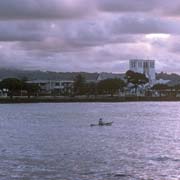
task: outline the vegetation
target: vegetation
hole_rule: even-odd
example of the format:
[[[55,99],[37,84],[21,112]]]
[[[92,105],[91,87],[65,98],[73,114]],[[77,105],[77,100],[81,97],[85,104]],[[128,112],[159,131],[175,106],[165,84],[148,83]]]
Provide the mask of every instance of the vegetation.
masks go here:
[[[126,77],[125,75],[126,78],[128,83],[132,83],[133,84],[137,87],[139,85],[143,85],[149,82],[148,78],[143,74],[135,72],[129,70],[129,71],[126,72]]]
[[[88,96],[91,95],[95,95],[96,96],[98,92],[97,91],[97,84],[93,82],[89,82],[91,83],[86,83],[86,92]]]
[[[168,85],[164,84],[155,84],[152,88],[153,90],[157,90],[160,91],[170,89],[170,87]]]
[[[38,96],[38,94],[40,91],[40,87],[36,84],[24,83],[24,90],[28,91],[27,92],[28,99],[29,98],[32,96]]]
[[[74,82],[74,86],[73,84],[74,88],[74,94],[77,95],[84,95],[86,92],[86,82],[85,77],[80,74],[79,74],[75,77]]]
[[[15,93],[18,91],[22,89],[22,85],[21,81],[15,78],[8,78],[6,79],[5,79],[1,81],[1,85],[0,86],[2,90],[6,89],[8,93],[8,94],[10,97],[12,99]]]
[[[180,84],[178,84],[174,86],[174,88],[177,92],[178,91],[180,90]]]
[[[152,90],[154,90],[158,92],[160,97],[162,96],[163,92],[163,91],[170,90],[171,90],[171,93],[173,88],[174,90],[174,87],[169,87],[168,85],[164,84],[155,84],[152,88]]]
[[[9,78],[2,80],[0,83],[0,88],[2,92],[6,91],[8,96],[10,96],[11,99],[13,99],[13,96],[18,95],[22,95],[22,91],[27,91],[27,94],[29,98],[31,95],[35,95],[35,93],[36,93],[40,90],[39,86],[38,86],[35,84],[31,84],[27,83],[23,80],[21,80],[14,78]]]
[[[126,91],[128,84],[132,84],[131,88],[135,89],[137,94],[137,92],[138,86],[142,86],[148,83],[148,78],[143,74],[138,73],[131,71],[127,71],[125,75],[126,82],[120,79],[108,79],[97,82],[90,82],[86,81],[86,77],[82,74],[77,74],[74,79],[74,83],[73,86],[67,86],[65,90],[64,88],[61,93],[61,89],[55,89],[57,90],[56,94],[66,96],[72,96],[70,95],[78,96],[85,95],[88,97],[92,95],[96,97],[98,95],[111,95],[112,97],[120,92]],[[14,96],[27,96],[29,99],[31,96],[46,95],[42,89],[42,92],[40,88],[37,84],[29,83],[28,82],[26,77],[22,77],[21,79],[15,78],[7,78],[1,81],[0,84],[0,89],[1,91],[6,93],[12,100]],[[170,86],[163,84],[157,84],[153,86],[149,92],[151,95],[155,94],[159,96],[163,95],[164,96],[175,96],[179,93],[180,89],[180,84],[175,86]]]
[[[105,79],[107,80],[100,81],[98,84],[98,90],[100,94],[111,94],[111,96],[112,96],[120,90],[124,90],[123,89],[125,86],[125,82],[123,80],[119,79]]]
[[[125,77],[128,83],[132,83],[133,84],[135,89],[135,93],[137,93],[137,89],[139,85],[144,85],[148,83],[149,81],[149,79],[143,74],[135,72],[129,70],[129,71],[126,72]]]
[[[77,75],[75,78],[74,83],[74,94],[77,95],[94,95],[96,96],[98,94],[111,94],[111,96],[112,96],[120,90],[124,90],[123,89],[125,86],[125,82],[123,80],[119,79],[107,79],[96,83],[94,82],[86,82],[85,78],[81,75]]]

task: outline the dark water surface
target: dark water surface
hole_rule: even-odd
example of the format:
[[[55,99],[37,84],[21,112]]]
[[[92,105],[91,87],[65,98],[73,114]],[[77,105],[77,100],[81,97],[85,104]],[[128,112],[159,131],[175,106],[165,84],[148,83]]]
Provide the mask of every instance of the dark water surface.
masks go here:
[[[0,180],[180,180],[180,103],[174,102],[164,102],[158,103],[150,102],[148,103],[92,103],[56,104],[28,104],[0,105]],[[100,116],[107,121],[115,121],[111,127],[90,127],[90,123],[95,123]]]

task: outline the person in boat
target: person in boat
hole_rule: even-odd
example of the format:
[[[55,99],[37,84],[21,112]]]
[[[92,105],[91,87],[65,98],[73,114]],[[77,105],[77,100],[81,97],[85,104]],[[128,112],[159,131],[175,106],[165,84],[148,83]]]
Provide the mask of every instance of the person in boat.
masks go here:
[[[104,125],[102,118],[100,118],[99,121],[98,125],[102,126],[103,125]]]

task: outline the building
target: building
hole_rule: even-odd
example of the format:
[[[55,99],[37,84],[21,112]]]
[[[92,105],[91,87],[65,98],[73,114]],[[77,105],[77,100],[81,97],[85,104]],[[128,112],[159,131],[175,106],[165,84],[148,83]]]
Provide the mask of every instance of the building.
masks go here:
[[[104,73],[100,73],[97,78],[97,82],[108,79],[118,79],[125,80],[124,77],[126,75],[122,74],[118,74],[108,73],[102,72]]]
[[[28,83],[33,84],[37,84],[40,88],[42,93],[47,93],[51,94],[53,93],[57,95],[59,95],[70,94],[72,91],[73,85],[73,81],[71,80],[31,80],[33,81],[28,81]]]
[[[149,60],[137,59],[133,59],[129,61],[129,70],[140,73],[145,74],[148,79],[149,79],[149,83],[151,86],[155,84],[156,82],[155,66],[155,61],[153,60]]]
[[[71,95],[73,92],[73,86],[75,77],[79,74],[74,74],[70,73],[68,74],[64,74],[64,76],[57,77],[53,79],[49,80],[34,80],[28,81],[28,83],[33,84],[35,84],[39,86],[42,94],[57,95]],[[82,73],[82,76],[84,76],[86,81],[86,82],[90,83],[92,82],[96,82],[98,74],[94,73],[90,74],[91,73]]]
[[[168,84],[173,82],[174,84],[174,81],[162,79],[156,79],[156,84]]]

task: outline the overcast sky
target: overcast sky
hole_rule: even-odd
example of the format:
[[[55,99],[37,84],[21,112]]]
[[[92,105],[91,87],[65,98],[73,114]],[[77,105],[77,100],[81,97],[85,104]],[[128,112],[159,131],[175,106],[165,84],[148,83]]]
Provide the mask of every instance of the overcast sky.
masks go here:
[[[104,71],[111,72],[123,72],[127,70],[128,66],[128,60],[134,58],[152,59],[156,60],[156,67],[157,71],[172,72],[180,73],[180,0],[175,0],[171,1],[167,0],[0,0],[0,61],[1,67],[24,69],[35,69],[57,71],[77,71],[100,72]]]

